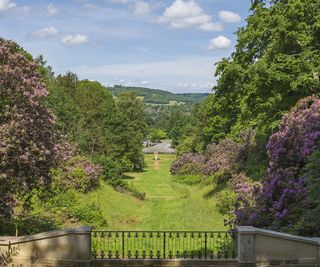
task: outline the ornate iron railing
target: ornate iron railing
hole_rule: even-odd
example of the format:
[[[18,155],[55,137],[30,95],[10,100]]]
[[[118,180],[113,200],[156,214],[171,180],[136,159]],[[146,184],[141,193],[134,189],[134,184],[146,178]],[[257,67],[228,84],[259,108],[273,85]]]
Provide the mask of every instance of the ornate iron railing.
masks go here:
[[[92,233],[92,257],[102,259],[171,259],[175,258],[196,259],[235,259],[237,256],[237,233],[234,231],[108,231],[94,230]]]

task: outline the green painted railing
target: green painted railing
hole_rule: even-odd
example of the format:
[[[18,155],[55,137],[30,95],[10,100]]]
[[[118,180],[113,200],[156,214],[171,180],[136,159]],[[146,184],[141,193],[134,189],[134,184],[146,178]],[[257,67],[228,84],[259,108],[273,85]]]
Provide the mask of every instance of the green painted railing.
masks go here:
[[[196,259],[235,259],[237,256],[237,232],[233,231],[111,231],[93,230],[91,235],[92,243],[92,258],[109,259],[171,259],[175,258]]]

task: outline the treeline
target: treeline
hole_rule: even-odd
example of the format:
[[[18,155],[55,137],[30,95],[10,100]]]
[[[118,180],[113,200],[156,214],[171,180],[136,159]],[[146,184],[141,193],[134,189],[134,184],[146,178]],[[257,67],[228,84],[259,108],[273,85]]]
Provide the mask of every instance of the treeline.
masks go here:
[[[147,139],[153,141],[158,141],[162,139],[171,139],[173,147],[177,148],[182,140],[184,140],[194,129],[196,127],[197,121],[192,111],[197,108],[196,104],[191,106],[183,104],[185,105],[159,106],[147,106],[145,114],[148,131]]]
[[[124,92],[135,92],[138,96],[143,97],[145,103],[156,104],[170,104],[170,101],[179,102],[177,103],[193,104],[201,102],[205,97],[209,95],[208,93],[183,93],[179,94],[166,91],[162,90],[145,88],[141,87],[129,87],[118,85],[113,86],[115,87],[108,87],[108,89],[114,96],[118,96],[120,94]]]
[[[70,72],[65,75],[52,76],[47,79],[47,86],[49,93],[47,100],[47,106],[57,115],[57,127],[60,133],[64,135],[68,141],[76,145],[80,152],[93,158],[98,162],[102,161],[119,162],[123,165],[124,171],[141,170],[143,169],[142,141],[146,135],[146,126],[144,118],[144,103],[133,93],[123,93],[115,100],[110,93],[98,82],[85,80],[79,81],[76,75]]]
[[[320,198],[316,190],[320,177],[317,173],[319,160],[319,125],[320,53],[320,24],[319,2],[315,0],[280,1],[254,0],[250,8],[251,14],[246,20],[246,25],[237,30],[237,42],[234,53],[228,58],[222,59],[217,65],[216,74],[218,81],[213,94],[207,97],[194,114],[198,120],[197,126],[182,142],[185,153],[172,165],[172,173],[178,175],[195,174],[226,186],[229,191],[221,196],[219,208],[226,216],[226,223],[232,227],[236,224],[243,225],[252,225],[306,235],[319,235],[320,210]]]
[[[105,221],[95,202],[89,203],[85,207],[77,208],[77,193],[84,194],[98,187],[102,180],[112,185],[128,186],[121,177],[124,171],[141,171],[145,165],[142,150],[142,140],[146,137],[145,104],[133,93],[129,92],[119,95],[116,100],[100,83],[86,80],[79,80],[76,74],[69,72],[64,75],[55,76],[50,66],[47,66],[42,56],[35,59],[14,42],[0,39],[0,206],[0,233],[13,234],[14,229],[23,233],[29,233],[55,227],[67,220],[78,220],[95,225],[106,225]]]

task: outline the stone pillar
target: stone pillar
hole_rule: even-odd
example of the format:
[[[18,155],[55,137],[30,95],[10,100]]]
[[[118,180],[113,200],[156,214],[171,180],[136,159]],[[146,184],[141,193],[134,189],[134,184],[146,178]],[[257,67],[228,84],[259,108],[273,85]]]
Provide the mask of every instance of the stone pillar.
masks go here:
[[[239,266],[248,267],[254,267],[256,266],[255,261],[255,229],[254,227],[246,226],[239,226],[237,227],[238,233],[238,252]]]

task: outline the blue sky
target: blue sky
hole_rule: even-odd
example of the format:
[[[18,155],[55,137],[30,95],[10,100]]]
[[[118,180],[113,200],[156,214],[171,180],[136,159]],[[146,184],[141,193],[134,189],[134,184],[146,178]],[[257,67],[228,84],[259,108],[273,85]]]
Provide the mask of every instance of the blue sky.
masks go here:
[[[209,92],[215,83],[214,70],[214,63],[223,57],[229,56],[234,49],[235,39],[234,33],[236,29],[244,24],[249,11],[250,0],[99,0],[34,1],[18,0],[0,0],[0,37],[14,40],[35,56],[42,54],[51,66],[56,74],[64,73],[68,70],[77,73],[81,79],[97,80],[103,84],[110,86],[116,84],[140,86],[163,89],[175,92]]]

